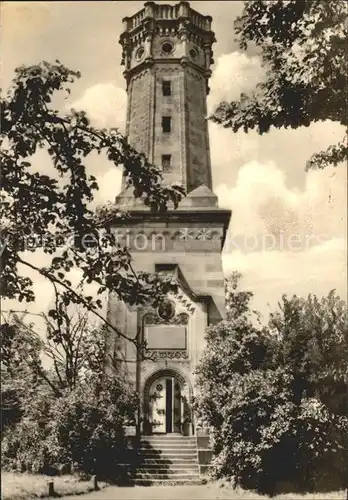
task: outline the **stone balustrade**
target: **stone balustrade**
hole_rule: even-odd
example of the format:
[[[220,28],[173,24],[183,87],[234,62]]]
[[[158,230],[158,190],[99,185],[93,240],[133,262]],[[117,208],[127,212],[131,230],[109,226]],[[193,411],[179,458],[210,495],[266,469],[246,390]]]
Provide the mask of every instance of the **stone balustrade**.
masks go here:
[[[146,2],[144,8],[131,17],[127,17],[123,19],[124,27],[124,31],[132,31],[141,25],[144,21],[149,19],[162,20],[177,20],[181,18],[186,18],[194,25],[203,30],[210,31],[212,18],[209,16],[202,15],[190,7],[188,2],[181,2],[175,5],[163,4],[157,4],[153,2]]]

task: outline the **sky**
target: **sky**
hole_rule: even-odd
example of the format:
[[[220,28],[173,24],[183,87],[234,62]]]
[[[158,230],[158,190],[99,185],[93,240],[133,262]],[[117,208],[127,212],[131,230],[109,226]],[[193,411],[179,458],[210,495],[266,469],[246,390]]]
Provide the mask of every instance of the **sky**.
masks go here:
[[[261,137],[254,132],[233,132],[214,123],[209,124],[214,192],[218,195],[220,206],[234,211],[223,255],[225,275],[237,270],[243,274],[242,287],[254,293],[254,306],[266,317],[276,306],[282,294],[307,296],[310,292],[322,296],[334,288],[343,298],[347,296],[346,242],[347,238],[347,181],[346,166],[305,172],[305,163],[312,154],[340,140],[345,132],[341,126],[332,122],[319,122],[308,127],[295,130],[272,130]],[[1,50],[2,56],[1,89],[9,87],[15,67],[37,63],[42,60],[53,62],[57,59],[70,68],[81,70],[82,76],[74,85],[71,96],[63,106],[86,110],[95,126],[124,128],[127,97],[121,62],[121,47],[118,43],[123,17],[130,16],[143,7],[143,2],[131,1],[51,2],[1,2]],[[265,75],[257,52],[242,52],[234,39],[233,22],[243,9],[243,1],[190,1],[193,8],[203,14],[212,16],[217,42],[214,46],[214,63],[207,106],[211,112],[221,100],[237,99],[241,92],[250,92]],[[120,189],[121,172],[105,160],[95,158],[89,164],[100,185],[97,202],[113,201]],[[37,310],[47,307],[52,296],[51,285],[35,277],[36,304],[31,307]],[[38,171],[47,171],[47,158],[42,151],[35,158]]]

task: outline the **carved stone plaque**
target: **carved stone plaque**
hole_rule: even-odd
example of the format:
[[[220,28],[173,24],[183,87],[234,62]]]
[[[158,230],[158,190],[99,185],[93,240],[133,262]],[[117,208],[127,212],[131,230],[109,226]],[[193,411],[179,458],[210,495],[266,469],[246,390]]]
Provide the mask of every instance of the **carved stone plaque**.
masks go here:
[[[187,331],[186,326],[182,325],[165,325],[161,324],[159,325],[150,325],[145,327],[145,338],[147,342],[147,350],[158,350],[160,349],[167,350],[173,349],[174,350],[187,350]]]

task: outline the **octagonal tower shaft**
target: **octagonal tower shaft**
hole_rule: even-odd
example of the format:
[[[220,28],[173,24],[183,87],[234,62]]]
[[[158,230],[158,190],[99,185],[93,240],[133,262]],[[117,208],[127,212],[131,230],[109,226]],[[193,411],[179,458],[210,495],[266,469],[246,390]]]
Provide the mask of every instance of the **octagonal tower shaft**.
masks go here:
[[[181,2],[175,5],[159,4],[147,2],[141,10],[131,17],[123,19],[124,27],[120,40],[123,50],[124,75],[127,83],[128,102],[126,132],[129,143],[136,149],[146,155],[149,161],[162,169],[165,184],[180,182],[188,193],[203,184],[212,189],[212,183],[206,100],[209,89],[208,81],[211,74],[210,66],[213,62],[212,45],[216,39],[211,29],[211,17],[202,15],[190,8],[189,2]]]

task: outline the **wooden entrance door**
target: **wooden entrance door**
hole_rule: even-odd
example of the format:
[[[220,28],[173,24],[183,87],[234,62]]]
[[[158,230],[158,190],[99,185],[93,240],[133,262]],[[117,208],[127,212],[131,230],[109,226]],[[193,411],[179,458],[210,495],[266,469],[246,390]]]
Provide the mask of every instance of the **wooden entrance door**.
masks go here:
[[[166,433],[166,379],[162,377],[155,380],[150,389],[150,421],[152,425],[152,433]]]
[[[181,432],[182,403],[181,392],[181,386],[178,380],[173,377],[160,377],[154,381],[150,389],[150,420],[152,424],[152,433],[166,433]]]

